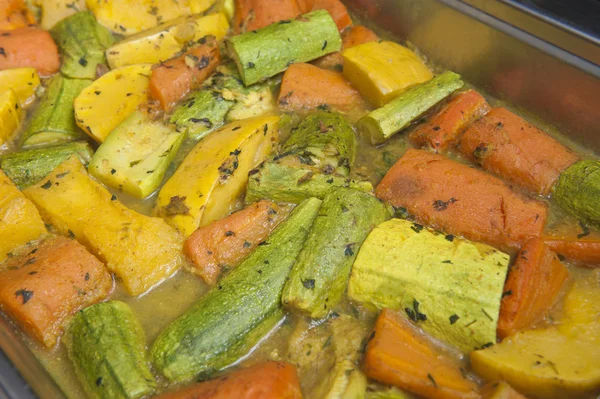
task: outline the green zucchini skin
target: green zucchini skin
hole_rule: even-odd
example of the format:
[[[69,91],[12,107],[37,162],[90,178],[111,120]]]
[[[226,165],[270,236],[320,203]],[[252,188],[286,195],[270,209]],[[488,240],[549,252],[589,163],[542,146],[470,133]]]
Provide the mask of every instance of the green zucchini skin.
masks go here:
[[[464,85],[459,75],[451,71],[447,71],[424,83],[409,89],[382,107],[375,110],[360,119],[357,125],[360,132],[370,139],[373,145],[381,144],[393,135],[406,127],[433,106]]]
[[[294,265],[283,291],[282,300],[283,304],[308,314],[313,318],[322,318],[340,302],[345,292],[352,265],[363,242],[371,230],[391,217],[391,212],[384,204],[371,194],[348,188],[332,188],[325,197],[318,216],[314,222],[303,249]]]
[[[77,156],[85,166],[89,163],[93,155],[93,150],[87,142],[73,142],[48,147],[31,149],[5,155],[0,159],[0,167],[19,189],[22,190],[38,182],[64,161],[72,156]]]
[[[558,205],[585,223],[587,223],[596,228],[600,228],[600,208],[597,203],[600,198],[600,161],[594,160],[583,160],[574,164],[562,172],[554,188],[553,197]]]
[[[226,116],[230,109],[234,106],[235,102],[226,100],[217,92],[208,89],[204,89],[197,92],[178,107],[171,116],[170,121],[176,125],[178,131],[186,133],[188,138],[196,141],[201,139],[217,128],[223,125]]]
[[[307,62],[341,49],[342,41],[336,25],[328,12],[324,10],[319,10],[301,16],[294,20],[277,22],[259,30],[232,37],[227,40],[226,44],[229,55],[236,63],[243,81],[246,86],[253,84],[282,72],[292,63]]]
[[[55,144],[78,140],[87,138],[87,136],[76,124],[73,105],[74,100],[80,93],[85,88],[91,84],[92,80],[84,79],[71,79],[58,74],[51,78],[51,79],[38,107],[33,114],[28,129],[24,132],[21,145],[26,147],[31,146]]]
[[[342,115],[336,113],[326,112],[318,112],[304,119],[294,130],[282,149],[282,154],[304,156],[301,162],[311,164],[323,169],[329,169],[328,173],[337,173],[341,175],[348,175],[350,166],[354,163],[356,148],[356,136],[352,127]]]
[[[112,45],[114,41],[111,32],[97,22],[91,13],[82,11],[72,15],[64,19],[55,25],[50,31],[59,48],[62,60],[61,73],[69,78],[86,79],[96,79],[97,75],[97,66],[100,64],[106,64],[105,50]]]
[[[373,189],[371,182],[354,180],[344,176],[314,173],[309,169],[300,168],[288,165],[279,161],[267,162],[253,175],[249,177],[247,190],[245,199],[246,203],[255,202],[265,198],[278,202],[299,203],[308,198],[313,197],[323,199],[328,191],[333,187],[348,187],[370,193]]]
[[[132,399],[139,398],[153,393],[156,388],[156,382],[150,370],[146,355],[144,331],[129,307],[125,303],[117,301],[110,301],[91,306],[77,313],[69,325],[63,340],[69,357],[74,365],[77,376],[91,397],[111,399],[123,398]]]
[[[282,148],[281,154],[266,162],[249,179],[246,197],[246,202],[253,202],[263,198],[267,198],[282,202],[298,203],[310,197],[324,198],[327,191],[333,187],[350,187],[362,191],[372,191],[372,183],[365,181],[356,181],[349,178],[350,170],[355,157],[356,147],[356,135],[350,124],[340,114],[325,112],[318,112],[306,118],[293,129],[290,137]]]
[[[299,253],[321,205],[321,201],[312,197],[296,207],[287,220],[276,229],[264,244],[260,246],[234,270],[186,312],[167,327],[154,342],[151,352],[153,363],[156,369],[172,382],[185,381],[199,375],[204,376],[232,364],[251,349],[281,318],[281,293],[289,272]]]

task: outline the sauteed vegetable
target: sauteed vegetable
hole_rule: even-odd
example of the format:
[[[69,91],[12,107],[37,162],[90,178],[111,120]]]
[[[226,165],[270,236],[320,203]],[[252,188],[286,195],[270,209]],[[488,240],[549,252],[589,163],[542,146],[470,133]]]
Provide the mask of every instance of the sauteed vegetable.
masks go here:
[[[313,398],[317,399],[434,398],[591,398],[600,394],[600,160],[566,140],[550,128],[473,88],[454,72],[438,68],[409,44],[386,40],[353,20],[340,0],[210,0],[160,1],[122,0],[74,2],[6,0],[0,6],[0,309],[70,398]]]

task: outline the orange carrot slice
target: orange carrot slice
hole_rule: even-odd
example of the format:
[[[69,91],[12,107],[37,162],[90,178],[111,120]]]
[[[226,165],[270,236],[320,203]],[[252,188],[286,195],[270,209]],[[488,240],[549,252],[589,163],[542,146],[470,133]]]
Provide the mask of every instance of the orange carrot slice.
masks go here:
[[[8,259],[2,266],[3,270],[0,274],[0,308],[16,322],[24,331],[38,340],[48,347],[54,346],[70,316],[81,309],[105,298],[113,287],[112,277],[103,264],[76,241],[62,237],[53,237],[34,246],[22,248],[20,255]]]
[[[302,395],[297,374],[296,367],[288,363],[270,361],[231,372],[221,377],[194,385],[180,391],[160,395],[155,399],[228,399],[232,398],[239,399],[301,399]]]
[[[459,149],[463,154],[482,165],[485,169],[513,183],[538,194],[549,194],[560,173],[579,159],[577,155],[545,133],[511,112],[503,108],[495,108],[485,116],[472,124],[466,131],[460,141]]]
[[[301,63],[291,65],[284,74],[281,86],[279,101],[280,109],[284,111],[297,111],[314,109],[320,106],[325,106],[346,111],[363,103],[362,97],[340,73],[319,68],[310,64]]]
[[[272,230],[287,216],[287,211],[271,201],[262,200],[232,214],[225,218],[198,229],[187,239],[184,245],[184,253],[190,258],[194,265],[191,271],[200,276],[208,285],[215,285],[224,270],[234,268],[262,242],[267,239]]]
[[[237,0],[235,13],[234,28],[235,33],[241,33],[256,30],[264,27],[276,22],[293,19],[302,14],[301,10],[296,0]]]
[[[384,383],[393,385],[426,398],[452,399],[463,398],[479,398],[478,385],[466,376],[458,360],[453,358],[414,326],[392,310],[384,309],[379,316],[367,347],[365,357],[363,369],[367,376]]]
[[[539,238],[535,238],[526,243],[518,255],[515,263],[511,268],[504,289],[497,329],[499,338],[503,338],[524,329],[541,320],[554,304],[562,287],[568,276],[568,272],[566,268],[560,261],[555,253]]]
[[[206,78],[212,74],[221,61],[220,53],[217,41],[213,36],[208,36],[199,40],[199,44],[180,56],[167,61],[154,68],[151,75],[149,88],[151,97],[159,102],[163,110],[170,110],[176,103],[182,99],[191,91],[199,87]]]
[[[298,0],[298,3],[303,14],[313,11],[320,10],[327,10],[335,22],[340,32],[341,32],[352,25],[352,21],[346,8],[340,0]]]
[[[491,109],[486,100],[480,94],[473,90],[468,90],[453,97],[437,114],[433,116],[425,123],[416,127],[414,131],[409,135],[410,140],[419,146],[429,148],[436,152],[444,152],[450,145],[455,144],[460,136],[470,124],[490,111]]]
[[[0,70],[16,68],[29,67],[35,68],[41,76],[49,76],[58,71],[60,64],[58,49],[50,34],[46,31],[35,27],[26,27],[7,31],[0,31]]]
[[[449,234],[460,235],[472,240],[483,242],[504,249],[520,249],[530,238],[541,237],[548,211],[547,207],[543,202],[529,199],[514,192],[499,179],[468,166],[427,151],[410,149],[389,171],[377,187],[375,192],[378,197],[397,207],[405,208],[419,222]]]

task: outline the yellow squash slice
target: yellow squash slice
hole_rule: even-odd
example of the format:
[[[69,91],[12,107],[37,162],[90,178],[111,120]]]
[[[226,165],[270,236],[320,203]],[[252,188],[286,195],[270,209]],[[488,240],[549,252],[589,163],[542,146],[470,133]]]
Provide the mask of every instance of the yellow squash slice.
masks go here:
[[[151,72],[151,64],[141,64],[122,67],[112,70],[99,78],[81,92],[74,102],[76,124],[96,141],[102,143],[107,136],[140,105],[147,102],[148,96],[148,89]]]
[[[40,78],[35,68],[17,68],[0,71],[0,93],[10,89],[14,90],[19,100],[21,106],[27,105],[34,101],[36,97],[35,95],[36,91],[40,85]]]
[[[0,93],[0,146],[10,140],[15,133],[19,128],[21,124],[21,119],[22,109],[16,94],[11,88]]]
[[[77,158],[73,157],[64,162],[38,183],[24,190],[23,193],[37,205],[45,222],[50,224],[60,233],[74,237],[107,264],[108,268],[121,279],[126,290],[132,295],[140,295],[170,276],[183,264],[181,235],[161,219],[146,216],[129,209],[123,205],[107,190],[88,175],[84,167]]]
[[[168,180],[159,193],[155,213],[164,218],[171,224],[179,229],[186,237],[192,234],[198,227],[206,225],[227,215],[234,209],[237,200],[247,184],[248,172],[260,164],[271,152],[277,140],[279,116],[261,116],[229,124],[212,133],[197,144],[187,156],[172,177]]]

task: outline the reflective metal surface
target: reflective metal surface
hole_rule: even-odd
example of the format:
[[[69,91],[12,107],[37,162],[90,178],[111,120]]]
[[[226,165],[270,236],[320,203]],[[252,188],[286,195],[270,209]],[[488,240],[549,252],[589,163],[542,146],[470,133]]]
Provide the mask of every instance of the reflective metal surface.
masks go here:
[[[449,68],[463,75],[466,80],[494,96],[528,110],[550,124],[555,126],[563,133],[595,151],[600,153],[600,66],[559,47],[544,38],[539,38],[515,26],[511,20],[503,21],[473,5],[479,0],[347,0],[346,4],[354,11],[398,37],[412,43],[430,58],[445,68]],[[481,0],[487,4],[488,10],[500,1]],[[581,38],[571,37],[574,42],[583,43]],[[599,51],[595,46],[590,59]]]
[[[398,37],[414,44],[426,55],[440,65],[460,73],[468,81],[494,96],[528,110],[592,150],[600,153],[600,55],[598,39],[553,23],[547,17],[535,14],[516,6],[511,0],[344,0],[351,10]],[[0,348],[14,364],[40,398],[62,398],[62,393],[46,371],[5,320],[0,316]],[[4,357],[0,356],[0,399],[9,398],[29,399],[29,394]]]

